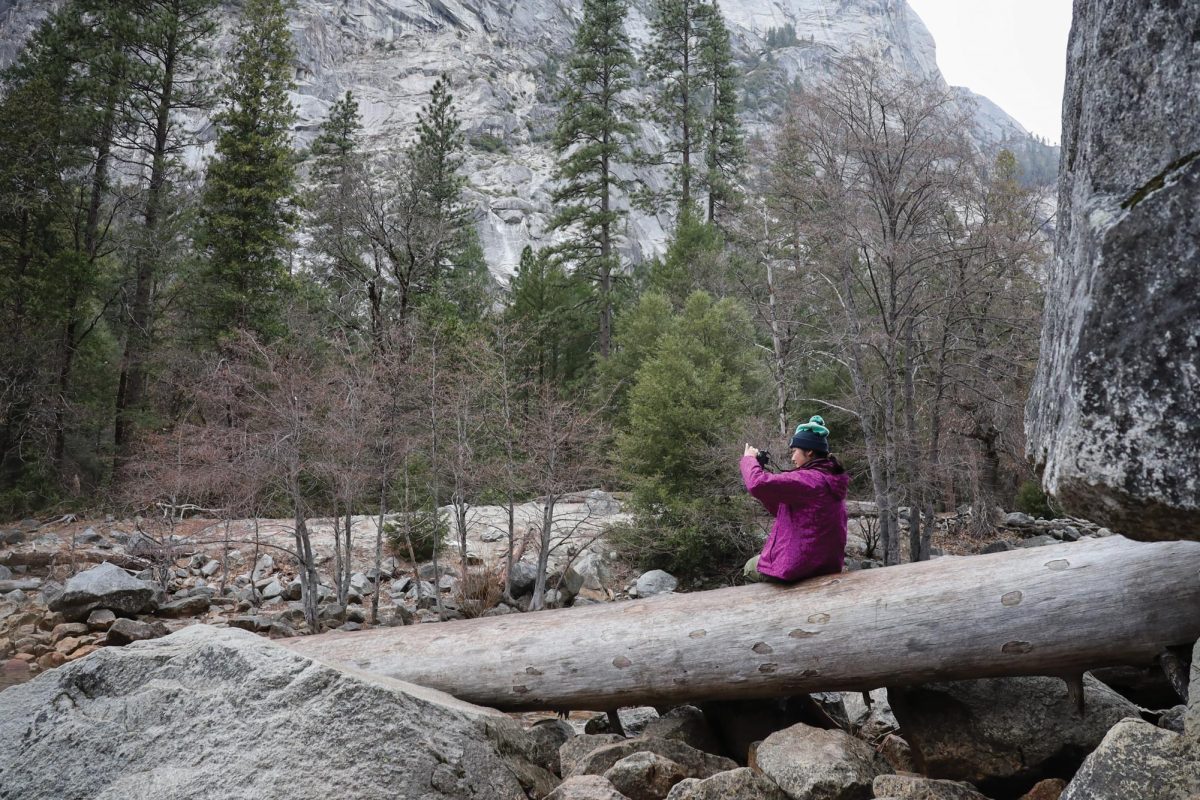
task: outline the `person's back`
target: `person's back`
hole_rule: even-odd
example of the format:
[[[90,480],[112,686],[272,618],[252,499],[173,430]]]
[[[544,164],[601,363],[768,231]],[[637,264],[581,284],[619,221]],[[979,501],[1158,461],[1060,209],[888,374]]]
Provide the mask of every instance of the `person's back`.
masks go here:
[[[769,579],[795,581],[818,575],[836,573],[843,569],[847,530],[846,496],[850,479],[844,468],[828,452],[828,430],[819,416],[814,416],[810,422],[800,426],[792,440],[792,459],[797,468],[783,473],[768,472],[756,459],[757,451],[748,446],[740,465],[746,488],[776,519],[760,555],[748,563],[746,573],[751,580],[755,579],[754,572]]]

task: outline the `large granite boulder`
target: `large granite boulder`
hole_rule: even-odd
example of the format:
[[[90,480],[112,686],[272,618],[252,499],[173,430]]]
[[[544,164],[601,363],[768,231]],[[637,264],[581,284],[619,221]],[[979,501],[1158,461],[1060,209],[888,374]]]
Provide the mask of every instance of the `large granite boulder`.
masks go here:
[[[1043,485],[1064,506],[1139,540],[1200,539],[1200,409],[1194,399],[1200,395],[1200,290],[1200,147],[1199,60],[1195,54],[1195,31],[1200,28],[1200,3],[1133,0],[1077,0],[1068,49],[1055,254],[1049,274],[1039,365],[1025,414],[1028,452],[1043,471]]]
[[[65,619],[72,621],[85,621],[93,609],[106,608],[120,614],[132,616],[149,610],[154,606],[155,586],[133,577],[123,569],[109,562],[103,563],[71,577],[67,582],[63,592],[49,602],[50,610],[61,613]]]
[[[1095,751],[1089,755],[1062,794],[1060,800],[1191,800],[1200,795],[1200,748],[1179,734],[1162,729],[1138,719],[1125,719],[1112,728]]]
[[[682,768],[684,777],[706,778],[722,771],[735,769],[738,765],[730,759],[698,750],[678,740],[640,737],[635,739],[628,739],[603,746],[591,751],[568,768],[568,758],[563,756],[562,764],[564,775],[603,774],[620,760],[636,753],[651,753],[674,762]]]
[[[554,781],[518,755],[525,733],[509,718],[429,689],[316,662],[247,632],[196,625],[164,638],[101,651],[3,691],[0,719],[0,797],[34,800],[85,797],[95,800],[205,799],[219,797],[237,800],[327,800],[336,796],[361,800],[429,800],[447,798],[526,799],[522,781],[537,785],[536,797],[551,791]]]
[[[990,782],[1031,785],[1043,777],[1069,776],[1119,720],[1140,713],[1135,705],[1088,675],[1084,680],[1085,711],[1081,716],[1062,679],[1043,677],[1003,678],[930,684],[904,689],[888,689],[889,700],[903,733],[924,772],[930,777],[975,783],[988,795]]]

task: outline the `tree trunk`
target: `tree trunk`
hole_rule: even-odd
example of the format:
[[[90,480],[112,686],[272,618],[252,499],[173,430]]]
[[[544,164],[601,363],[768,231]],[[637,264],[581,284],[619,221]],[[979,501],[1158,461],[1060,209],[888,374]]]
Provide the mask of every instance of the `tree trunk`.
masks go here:
[[[1104,665],[1152,663],[1164,647],[1194,642],[1200,633],[1200,580],[1200,542],[1139,543],[1115,537],[826,576],[791,585],[761,584],[527,615],[516,621],[505,617],[295,638],[282,642],[296,652],[451,693],[463,700],[506,710],[594,709],[785,696],[817,691],[854,691],[935,681],[1023,675],[1073,675]]]

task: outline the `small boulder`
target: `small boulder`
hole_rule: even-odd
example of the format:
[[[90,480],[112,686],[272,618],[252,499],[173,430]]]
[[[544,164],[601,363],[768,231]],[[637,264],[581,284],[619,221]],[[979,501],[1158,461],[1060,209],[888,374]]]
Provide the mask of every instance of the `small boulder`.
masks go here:
[[[1001,552],[1004,552],[1015,549],[1014,545],[1005,540],[998,540],[990,543],[981,550],[981,554],[989,554]]]
[[[1200,639],[1194,645],[1190,668],[1189,689],[1189,699],[1184,716],[1184,729],[1186,734],[1195,746],[1200,750]]]
[[[0,564],[0,580],[10,580],[13,574],[11,570],[6,566]]]
[[[587,754],[575,764],[570,774],[603,774],[618,761],[637,752],[652,753],[675,762],[682,768],[686,777],[706,778],[719,772],[737,768],[737,764],[730,759],[697,750],[679,741],[642,737],[635,739],[628,739],[598,748]]]
[[[1141,720],[1132,718],[1122,720],[1112,727],[1096,749],[1087,757],[1061,795],[1061,800],[1190,800],[1200,793],[1200,753],[1184,736],[1159,728]]]
[[[1020,528],[1034,526],[1035,520],[1031,515],[1021,512],[1011,512],[1005,516],[1003,522],[1004,526]]]
[[[624,737],[614,734],[606,734],[592,735],[584,734],[569,738],[559,747],[560,775],[565,776],[575,774],[577,765],[586,757],[596,750],[608,745],[624,741]]]
[[[263,554],[257,560],[251,574],[251,580],[256,582],[270,575],[275,570],[275,563],[273,557],[268,554]]]
[[[974,783],[987,792],[989,779],[1013,779],[1031,783],[1072,769],[1101,742],[1108,730],[1126,716],[1138,716],[1138,707],[1088,675],[1084,680],[1085,713],[1080,715],[1062,680],[1045,677],[1000,678],[934,684],[888,691],[889,701],[907,741],[922,755],[927,776]]]
[[[583,775],[569,778],[565,780],[552,792],[543,800],[631,800],[622,794],[604,777],[597,775]]]
[[[791,797],[802,797],[806,800],[859,800],[870,797],[872,781],[878,776],[889,772],[888,764],[870,745],[839,730],[823,730],[800,723],[773,734],[752,750],[751,766],[772,780]]]
[[[636,752],[618,761],[602,774],[619,792],[633,800],[663,800],[674,785],[686,777],[684,770],[680,765],[671,760],[650,752]]]
[[[206,578],[212,577],[219,571],[221,566],[220,562],[214,559],[209,559],[200,569],[200,574]]]
[[[741,768],[722,772],[706,779],[687,778],[675,785],[667,796],[667,800],[790,800],[788,795],[773,781],[747,768]]]
[[[1023,548],[1030,548],[1057,544],[1060,541],[1052,535],[1048,534],[1040,534],[1022,540],[1018,543],[1018,547]]]
[[[86,623],[90,630],[95,631],[107,631],[116,620],[116,616],[112,610],[102,608],[92,611],[89,615]]]
[[[645,706],[639,707],[622,708],[617,711],[623,733],[627,736],[637,736],[642,734],[650,722],[659,718],[658,712],[652,707]],[[585,724],[584,732],[588,734],[619,733],[611,729],[611,722],[608,715],[599,715],[592,718]]]
[[[560,748],[569,740],[576,735],[573,727],[567,721],[560,719],[543,719],[533,724],[527,731],[529,743],[528,756],[531,761],[551,773],[561,774]]]
[[[638,597],[644,598],[650,596],[672,592],[677,588],[678,582],[674,576],[662,570],[652,570],[639,576],[635,585]]]
[[[702,710],[694,706],[677,706],[658,718],[648,720],[643,731],[643,735],[657,738],[678,740],[696,749],[719,755],[721,751],[720,745]]]
[[[880,775],[875,778],[872,785],[875,798],[888,797],[900,800],[989,800],[981,793],[970,783],[931,779],[912,775]]]
[[[513,564],[509,576],[510,585],[513,597],[521,597],[531,593],[536,582],[538,571],[536,565],[523,561],[519,561]]]
[[[137,641],[160,638],[167,635],[170,631],[161,623],[150,623],[126,618],[122,618],[115,621],[107,632],[105,643],[109,645],[122,646]]]
[[[205,593],[192,594],[163,605],[158,608],[155,613],[158,616],[169,618],[182,618],[195,616],[206,613],[209,609],[211,604],[210,597]]]
[[[609,516],[617,514],[621,512],[621,504],[610,494],[601,490],[597,489],[588,492],[585,499],[586,508],[590,514],[598,516]]]
[[[152,606],[156,587],[132,577],[123,569],[107,561],[72,577],[67,581],[64,591],[49,604],[50,610],[62,613],[65,618],[73,620],[86,620],[93,609],[108,608],[120,614],[133,615],[141,613]]]
[[[264,600],[271,600],[282,597],[285,592],[283,585],[276,579],[272,578],[261,588],[261,593]]]

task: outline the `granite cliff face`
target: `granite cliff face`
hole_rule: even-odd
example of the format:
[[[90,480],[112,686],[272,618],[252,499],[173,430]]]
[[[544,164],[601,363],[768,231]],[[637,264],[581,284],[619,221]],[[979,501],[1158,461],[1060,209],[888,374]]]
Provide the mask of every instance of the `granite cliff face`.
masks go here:
[[[1138,539],[1200,538],[1200,289],[1200,110],[1195,101],[1200,78],[1197,38],[1200,34],[1200,5],[1193,3],[1146,3],[1135,0],[1076,0],[1069,47],[1055,253],[1048,287],[1039,369],[1027,409],[1028,450],[1044,471],[1043,484],[1068,509]]]
[[[305,0],[293,10],[292,26],[297,52],[297,142],[308,144],[333,102],[349,88],[357,96],[372,147],[383,150],[408,140],[414,119],[439,74],[449,75],[471,147],[466,166],[470,181],[469,193],[489,263],[496,273],[511,273],[525,244],[544,241],[553,161],[549,139],[557,112],[552,81],[568,53],[581,9],[579,0]],[[749,131],[757,130],[771,117],[793,81],[812,84],[826,80],[835,58],[852,53],[869,55],[902,74],[939,79],[932,36],[904,0],[723,0],[721,7],[731,31],[736,55],[745,68],[743,117]],[[0,63],[7,63],[50,4],[42,0],[0,0]],[[662,251],[670,220],[634,212],[624,241],[626,255],[636,261]],[[1024,129],[993,104],[979,99],[974,137],[987,148],[1007,137],[1025,137]],[[647,41],[649,0],[633,0],[628,26],[637,49]],[[796,44],[767,50],[768,31],[794,26]],[[222,12],[225,42],[236,15],[232,2]],[[647,124],[641,132],[648,145],[661,138],[662,132]],[[192,120],[203,138],[212,139],[205,119]],[[662,176],[646,175],[648,184],[661,183]],[[200,165],[204,152],[197,152],[193,160]],[[962,103],[973,96],[963,91]]]

